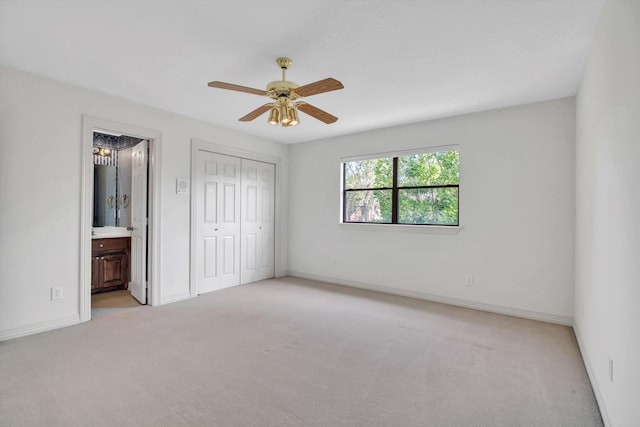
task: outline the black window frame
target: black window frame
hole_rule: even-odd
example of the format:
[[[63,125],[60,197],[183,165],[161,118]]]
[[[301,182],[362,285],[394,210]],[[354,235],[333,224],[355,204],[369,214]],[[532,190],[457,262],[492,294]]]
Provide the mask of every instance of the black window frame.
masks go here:
[[[356,159],[342,162],[342,223],[347,224],[371,224],[390,225],[413,226],[448,227],[459,227],[460,221],[460,201],[459,184],[430,185],[416,186],[398,186],[398,158],[411,154],[395,154],[384,157],[380,157],[375,159],[392,159],[392,187],[358,188],[346,189],[346,167],[347,163],[360,161]],[[456,188],[458,193],[456,210],[457,212],[457,222],[453,224],[423,223],[406,223],[398,222],[399,210],[399,196],[400,190],[425,189],[437,189],[440,188]],[[349,192],[368,191],[381,191],[379,190],[387,191],[391,190],[391,206],[392,210],[391,215],[391,222],[357,221],[347,221],[347,195]],[[456,148],[452,149],[434,150],[412,153],[415,154],[427,154],[436,152],[455,151],[460,151]],[[364,158],[360,160],[368,160]]]

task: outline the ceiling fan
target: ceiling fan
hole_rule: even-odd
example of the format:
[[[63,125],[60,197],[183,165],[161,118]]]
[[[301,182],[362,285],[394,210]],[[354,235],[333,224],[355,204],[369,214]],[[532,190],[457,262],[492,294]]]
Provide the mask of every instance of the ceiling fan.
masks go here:
[[[302,98],[344,88],[343,84],[333,78],[329,78],[301,86],[296,83],[286,80],[286,72],[292,64],[291,59],[282,57],[275,60],[282,71],[282,80],[270,82],[266,87],[266,91],[218,81],[208,82],[209,87],[231,90],[270,97],[273,101],[261,106],[239,119],[244,122],[251,121],[270,110],[268,122],[273,125],[281,125],[282,127],[295,126],[299,124],[298,110],[303,112],[327,124],[335,123],[338,118],[312,105],[300,100]]]

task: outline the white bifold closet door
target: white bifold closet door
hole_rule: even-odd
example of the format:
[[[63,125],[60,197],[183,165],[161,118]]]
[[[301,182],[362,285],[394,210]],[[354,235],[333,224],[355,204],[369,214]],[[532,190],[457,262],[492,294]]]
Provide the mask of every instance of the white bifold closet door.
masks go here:
[[[274,261],[274,200],[275,165],[199,150],[197,154],[196,167],[195,200],[195,266],[196,270],[195,279],[198,294],[273,277],[275,272]]]
[[[197,162],[196,204],[196,285],[198,294],[225,288],[239,284],[240,278],[240,207],[241,159],[203,151],[199,151]]]
[[[274,190],[275,166],[272,164],[244,159],[242,159],[242,171],[241,226],[241,283],[243,284],[274,277]]]

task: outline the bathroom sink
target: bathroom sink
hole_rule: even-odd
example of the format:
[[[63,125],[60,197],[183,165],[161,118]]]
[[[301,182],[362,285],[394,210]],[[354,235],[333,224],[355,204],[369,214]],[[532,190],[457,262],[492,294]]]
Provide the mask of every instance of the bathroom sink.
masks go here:
[[[92,239],[103,238],[108,238],[131,237],[131,232],[125,227],[121,227],[106,226],[102,227],[92,227]]]

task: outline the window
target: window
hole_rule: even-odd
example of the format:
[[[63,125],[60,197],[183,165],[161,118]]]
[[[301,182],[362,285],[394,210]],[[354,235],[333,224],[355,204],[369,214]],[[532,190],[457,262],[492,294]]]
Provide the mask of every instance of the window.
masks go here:
[[[459,151],[455,149],[441,151],[406,154],[383,158],[349,161],[343,163],[343,210],[342,217],[344,223],[370,223],[455,226],[459,225]]]

